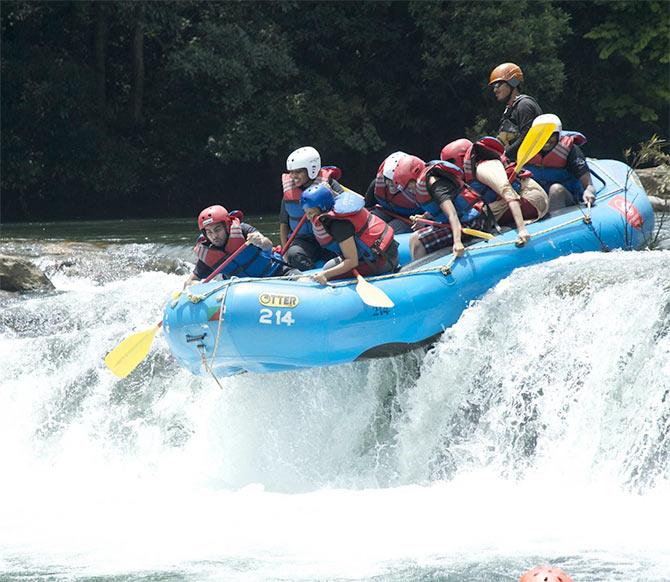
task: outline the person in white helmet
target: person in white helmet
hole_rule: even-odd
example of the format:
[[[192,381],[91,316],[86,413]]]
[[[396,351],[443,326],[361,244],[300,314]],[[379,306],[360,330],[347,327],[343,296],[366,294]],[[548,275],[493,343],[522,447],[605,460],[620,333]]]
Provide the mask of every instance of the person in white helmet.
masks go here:
[[[563,131],[561,119],[556,114],[544,114],[535,118],[533,126],[546,123],[554,123],[557,129],[550,137],[541,151],[526,164],[526,169],[533,173],[533,178],[542,186],[549,196],[549,212],[569,206],[577,205],[581,203],[592,205],[595,201],[595,189],[592,183],[590,171],[585,155],[579,146],[587,142],[582,133],[571,131]]]
[[[391,226],[396,234],[411,232],[411,223],[408,218],[413,215],[421,214],[423,210],[412,193],[397,188],[393,181],[394,171],[400,160],[408,155],[404,152],[398,151],[388,155],[379,167],[376,176],[369,185],[365,195],[365,207],[370,209],[371,213],[382,219]]]
[[[305,214],[300,203],[301,195],[309,186],[326,181],[337,195],[345,190],[337,181],[341,175],[341,170],[333,166],[322,166],[320,154],[314,147],[306,146],[297,149],[288,156],[286,164],[286,173],[282,174],[282,181],[283,195],[280,210],[279,220],[281,246],[285,246],[289,238]],[[292,244],[286,252],[285,259],[289,265],[302,271],[313,269],[317,260],[329,260],[335,256],[333,252],[321,246],[315,235],[312,223],[307,219],[300,228]]]

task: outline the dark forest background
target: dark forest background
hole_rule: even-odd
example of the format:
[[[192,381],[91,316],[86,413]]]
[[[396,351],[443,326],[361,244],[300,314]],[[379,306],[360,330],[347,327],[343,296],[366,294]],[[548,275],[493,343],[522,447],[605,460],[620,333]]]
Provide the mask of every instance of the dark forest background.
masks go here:
[[[495,132],[503,107],[496,103],[486,83],[492,67],[509,60],[522,66],[526,79],[522,90],[536,97],[545,111],[559,114],[566,129],[580,130],[587,136],[586,155],[622,159],[624,151],[655,134],[668,138],[670,90],[670,1],[585,1],[321,2],[83,1],[19,2],[3,0],[0,4],[2,28],[1,81],[1,196],[3,221],[50,219],[191,216],[213,202],[253,213],[277,212],[281,195],[280,178],[288,152],[307,144],[319,149],[323,163],[341,166],[345,185],[364,191],[384,156],[399,149],[433,160],[446,142],[463,136],[474,137]]]

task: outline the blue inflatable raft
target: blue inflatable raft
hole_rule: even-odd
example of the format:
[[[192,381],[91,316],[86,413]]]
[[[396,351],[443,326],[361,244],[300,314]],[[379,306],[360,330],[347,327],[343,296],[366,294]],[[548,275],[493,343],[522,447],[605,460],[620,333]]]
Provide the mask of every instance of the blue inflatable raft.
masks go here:
[[[323,286],[309,280],[299,281],[279,278],[220,280],[194,286],[178,300],[168,304],[164,310],[163,326],[170,349],[180,364],[196,375],[211,373],[222,376],[244,372],[272,372],[345,363],[364,358],[394,355],[434,340],[448,327],[456,322],[465,308],[515,269],[551,260],[571,253],[641,248],[652,238],[654,224],[653,210],[635,173],[625,163],[609,160],[589,160],[598,199],[588,215],[586,208],[571,207],[527,227],[533,238],[523,247],[516,247],[516,230],[503,233],[488,241],[480,241],[468,247],[464,256],[456,259],[446,250],[405,265],[399,273],[367,279],[387,294],[396,305],[392,308],[371,307],[363,303],[355,288],[355,280],[339,281]],[[407,257],[407,235],[402,235],[403,256]]]

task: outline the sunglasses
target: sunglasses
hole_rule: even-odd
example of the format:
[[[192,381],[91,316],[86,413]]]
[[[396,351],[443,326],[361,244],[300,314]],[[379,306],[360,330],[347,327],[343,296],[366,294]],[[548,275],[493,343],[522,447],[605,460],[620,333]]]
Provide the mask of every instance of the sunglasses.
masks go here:
[[[492,88],[493,90],[497,90],[498,88],[507,83],[504,81],[495,81],[497,82],[493,83]]]

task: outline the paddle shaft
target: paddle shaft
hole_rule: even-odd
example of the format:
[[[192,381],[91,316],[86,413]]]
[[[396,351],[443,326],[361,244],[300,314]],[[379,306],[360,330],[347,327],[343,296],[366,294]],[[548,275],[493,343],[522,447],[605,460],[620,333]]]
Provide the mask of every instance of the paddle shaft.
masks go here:
[[[206,283],[213,279],[217,275],[244,250],[250,243],[246,243],[242,245],[235,251],[208,276],[201,283]]]
[[[281,250],[281,255],[284,256],[293,242],[297,235],[299,231],[302,227],[307,219],[307,215],[305,213],[299,221],[289,238],[284,246]]]
[[[487,240],[494,238],[494,236],[489,233],[466,227],[461,227],[462,233]],[[422,218],[417,218],[416,221],[422,223],[438,228],[450,228],[450,225],[446,223],[442,223]]]
[[[462,226],[461,229],[464,234],[481,238],[487,240],[494,237],[488,233]],[[381,206],[377,205],[376,207],[389,215],[406,223],[411,225],[412,221],[408,218],[388,210]],[[437,227],[443,228],[447,228],[451,225],[428,220],[429,219],[418,218],[416,222],[420,222]]]

